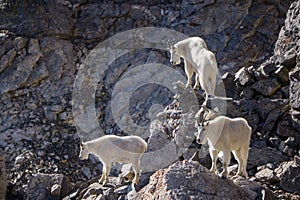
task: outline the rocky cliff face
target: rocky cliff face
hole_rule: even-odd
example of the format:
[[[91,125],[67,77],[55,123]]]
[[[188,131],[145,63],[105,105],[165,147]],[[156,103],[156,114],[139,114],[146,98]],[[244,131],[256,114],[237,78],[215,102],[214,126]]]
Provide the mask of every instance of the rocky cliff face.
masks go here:
[[[90,161],[78,161],[79,138],[76,134],[72,110],[72,96],[73,84],[79,68],[91,50],[104,40],[119,32],[148,26],[163,27],[178,31],[190,36],[200,36],[207,42],[208,46],[216,55],[227,95],[237,100],[228,102],[228,114],[246,117],[255,131],[253,135],[249,160],[252,175],[260,182],[266,182],[275,195],[281,198],[291,198],[291,194],[282,192],[300,192],[295,178],[299,167],[298,160],[286,162],[299,154],[300,111],[299,94],[299,14],[299,1],[267,1],[263,0],[227,1],[183,1],[179,2],[165,1],[124,1],[104,2],[81,0],[33,1],[5,0],[0,2],[0,138],[6,161],[8,185],[7,199],[37,198],[32,191],[44,191],[40,179],[44,180],[44,188],[50,188],[44,196],[39,193],[39,198],[61,198],[70,192],[71,184],[66,176],[74,183],[91,179],[101,174],[101,164],[94,158]],[[124,73],[138,65],[146,63],[162,63],[170,66],[166,51],[150,49],[130,53],[112,63],[97,87],[96,104],[100,126],[109,134],[122,134],[122,130],[115,124],[110,106],[113,89]],[[171,103],[174,93],[163,87],[155,85],[148,85],[136,91],[131,99],[131,113],[139,124],[150,124],[151,120],[147,113],[153,104],[161,104],[161,108]],[[195,176],[212,176],[198,165],[177,163],[168,169],[157,172],[151,179],[150,185],[140,191],[139,196],[152,186],[164,185],[166,181],[165,176],[176,174],[180,169],[188,174],[191,169],[201,169],[203,174],[196,172],[186,176],[189,180]],[[88,183],[74,186],[82,192],[74,194],[73,197],[90,198],[102,195],[106,199],[127,195],[129,187],[113,190],[92,185]],[[174,120],[168,130],[182,129]],[[172,184],[172,195],[176,195],[177,186]],[[181,120],[181,115],[169,113],[177,120]],[[186,189],[197,194],[203,194],[203,190],[198,191]],[[168,190],[158,189],[166,196]],[[144,186],[150,177],[145,175]],[[266,154],[267,159],[256,159]],[[166,140],[173,140],[161,133]],[[153,148],[163,145],[157,142]],[[263,194],[254,189],[258,196]],[[258,191],[270,191],[266,188]],[[6,175],[1,171],[1,177]],[[41,188],[35,190],[36,185]],[[217,179],[213,184],[219,183]]]

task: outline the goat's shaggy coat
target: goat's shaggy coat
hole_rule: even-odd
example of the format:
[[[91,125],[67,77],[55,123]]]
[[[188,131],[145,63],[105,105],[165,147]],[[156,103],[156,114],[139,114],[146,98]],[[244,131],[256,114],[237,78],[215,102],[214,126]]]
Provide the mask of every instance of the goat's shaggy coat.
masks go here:
[[[249,147],[252,129],[244,118],[230,118],[223,116],[218,116],[212,120],[203,123],[198,126],[198,131],[196,134],[196,139],[198,143],[203,144],[207,141],[209,145],[210,157],[211,155],[212,163],[211,171],[216,172],[216,163],[218,154],[220,151],[223,152],[223,172],[221,173],[221,177],[226,177],[228,173],[228,165],[230,161],[231,150],[239,164],[237,174],[243,176],[247,177],[247,173],[246,169],[248,156]]]
[[[108,176],[109,176],[112,163],[116,162],[123,163],[132,163],[132,167],[135,173],[135,176],[132,182],[136,184],[139,182],[140,172],[140,159],[146,150],[147,148],[147,144],[141,137],[137,136],[122,136],[110,135],[106,135],[97,139],[86,142],[81,143],[80,159],[87,159],[89,154],[91,153],[97,156],[103,165],[102,175],[99,182],[104,184],[108,183]]]

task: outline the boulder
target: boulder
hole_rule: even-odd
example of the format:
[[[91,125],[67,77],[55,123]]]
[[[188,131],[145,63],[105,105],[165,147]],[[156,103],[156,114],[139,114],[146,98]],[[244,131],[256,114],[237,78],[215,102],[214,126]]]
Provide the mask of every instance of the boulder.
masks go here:
[[[281,152],[269,147],[265,148],[261,148],[263,149],[255,148],[250,148],[249,153],[248,159],[248,163],[247,167],[248,169],[252,169],[259,166],[264,165],[269,163],[277,165],[285,160],[289,159],[288,158],[288,157],[283,155]]]
[[[285,85],[289,84],[289,71],[286,67],[282,66],[278,66],[278,67],[274,73],[274,75],[273,76],[277,78],[279,81],[281,83]]]
[[[269,169],[270,168],[266,168],[262,170],[261,170],[255,174],[255,177],[261,182],[266,182],[275,183],[280,181],[280,180],[276,175],[273,170]]]
[[[237,186],[241,187],[246,194],[247,199],[259,199],[261,196],[261,190],[262,192],[265,188],[262,187],[262,184],[253,180],[244,178],[245,177],[238,176],[235,176],[231,177],[231,179]]]
[[[162,199],[166,200],[197,199],[246,199],[246,195],[244,191],[239,187],[234,184],[231,180],[227,179],[222,179],[216,175],[212,173],[207,169],[201,165],[196,162],[178,161],[167,168],[159,170],[153,174],[150,178],[150,183],[140,190],[133,199],[139,200],[142,199]]]
[[[246,67],[242,67],[235,75],[235,82],[238,82],[240,85],[245,86],[252,85],[250,84],[254,83],[254,80],[248,69]]]
[[[291,107],[295,110],[300,110],[300,97],[299,99],[300,93],[300,67],[297,67],[291,71],[289,75],[290,81],[291,81],[290,86],[290,103]]]
[[[260,94],[268,97],[272,96],[279,88],[280,90],[281,84],[274,78],[270,78],[272,79],[263,79],[258,81],[254,83],[251,87],[253,89]]]
[[[30,200],[31,199],[61,199],[70,193],[70,192],[73,188],[73,186],[71,183],[69,178],[63,175],[59,174],[37,174],[33,176],[32,176],[29,181],[26,193],[26,199]]]
[[[151,122],[150,129],[150,134],[147,144],[148,142],[147,150],[150,151],[154,151],[163,147],[167,143],[171,140],[170,139],[166,132],[163,130],[165,130],[163,124],[163,123],[158,120],[155,120]]]
[[[290,93],[289,99],[290,97],[290,104],[292,112],[293,125],[299,132],[300,130],[300,67],[298,66],[290,72],[289,76],[290,80],[290,85],[289,89]]]
[[[276,170],[275,168],[275,172],[280,179],[280,184],[282,188],[286,191],[290,192],[294,192],[300,194],[300,175],[299,177],[300,171],[300,157],[296,156],[295,156],[293,161],[285,162],[280,165]]]

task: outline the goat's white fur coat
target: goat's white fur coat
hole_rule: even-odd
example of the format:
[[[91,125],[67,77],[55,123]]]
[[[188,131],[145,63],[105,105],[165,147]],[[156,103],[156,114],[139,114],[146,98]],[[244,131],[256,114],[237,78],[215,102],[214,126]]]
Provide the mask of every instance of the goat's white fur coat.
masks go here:
[[[122,136],[110,135],[106,135],[97,139],[86,142],[82,142],[81,145],[80,156],[79,154],[80,159],[87,159],[89,154],[91,153],[97,156],[103,165],[102,175],[99,182],[104,184],[108,183],[108,176],[109,176],[112,163],[116,162],[123,163],[132,163],[132,167],[135,173],[135,178],[131,181],[136,184],[139,182],[140,172],[140,159],[146,150],[147,148],[147,144],[141,137],[137,136]]]
[[[247,173],[246,169],[248,156],[249,147],[252,129],[244,118],[229,118],[225,116],[217,116],[217,117],[209,121],[204,122],[202,125],[198,126],[198,131],[196,134],[196,139],[198,143],[203,144],[207,141],[209,145],[210,157],[211,155],[212,163],[211,171],[216,172],[216,164],[218,153],[221,151],[223,154],[223,172],[221,173],[221,177],[226,177],[228,173],[228,165],[230,161],[231,151],[232,151],[239,165],[237,174],[243,176],[247,177]]]

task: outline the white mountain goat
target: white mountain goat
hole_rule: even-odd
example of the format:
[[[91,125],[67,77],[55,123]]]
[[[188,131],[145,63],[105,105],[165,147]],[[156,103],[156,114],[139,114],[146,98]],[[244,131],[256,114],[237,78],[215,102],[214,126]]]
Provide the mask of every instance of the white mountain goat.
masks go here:
[[[100,183],[107,184],[109,180],[108,177],[109,176],[112,163],[116,162],[123,163],[132,163],[132,167],[135,174],[134,178],[132,182],[138,185],[140,176],[140,159],[146,150],[147,148],[147,144],[141,137],[137,136],[122,136],[110,135],[106,135],[96,139],[81,143],[81,148],[79,156],[81,160],[88,159],[88,155],[91,153],[97,156],[102,163],[103,164],[102,175],[99,181]]]
[[[170,62],[174,65],[180,64],[180,58],[184,58],[185,68],[185,73],[187,74],[188,80],[186,86],[187,87],[191,85],[192,76],[194,72],[197,76],[195,78],[196,82],[194,86],[195,89],[200,81],[200,85],[205,92],[206,96],[205,100],[204,105],[206,105],[208,99],[208,95],[214,95],[215,90],[218,71],[217,62],[214,53],[208,50],[205,41],[199,37],[191,37],[178,42],[169,48],[170,53],[171,55]]]
[[[223,178],[227,177],[228,171],[228,164],[230,163],[231,151],[233,152],[235,158],[238,162],[238,170],[237,175],[247,177],[247,173],[246,169],[248,156],[249,147],[252,129],[244,118],[230,118],[223,116],[214,116],[214,119],[200,123],[196,122],[196,127],[198,128],[198,132],[195,133],[197,143],[202,144],[208,142],[210,155],[212,160],[212,165],[210,171],[216,172],[216,163],[218,155],[220,151],[223,153],[223,170],[220,175]]]

